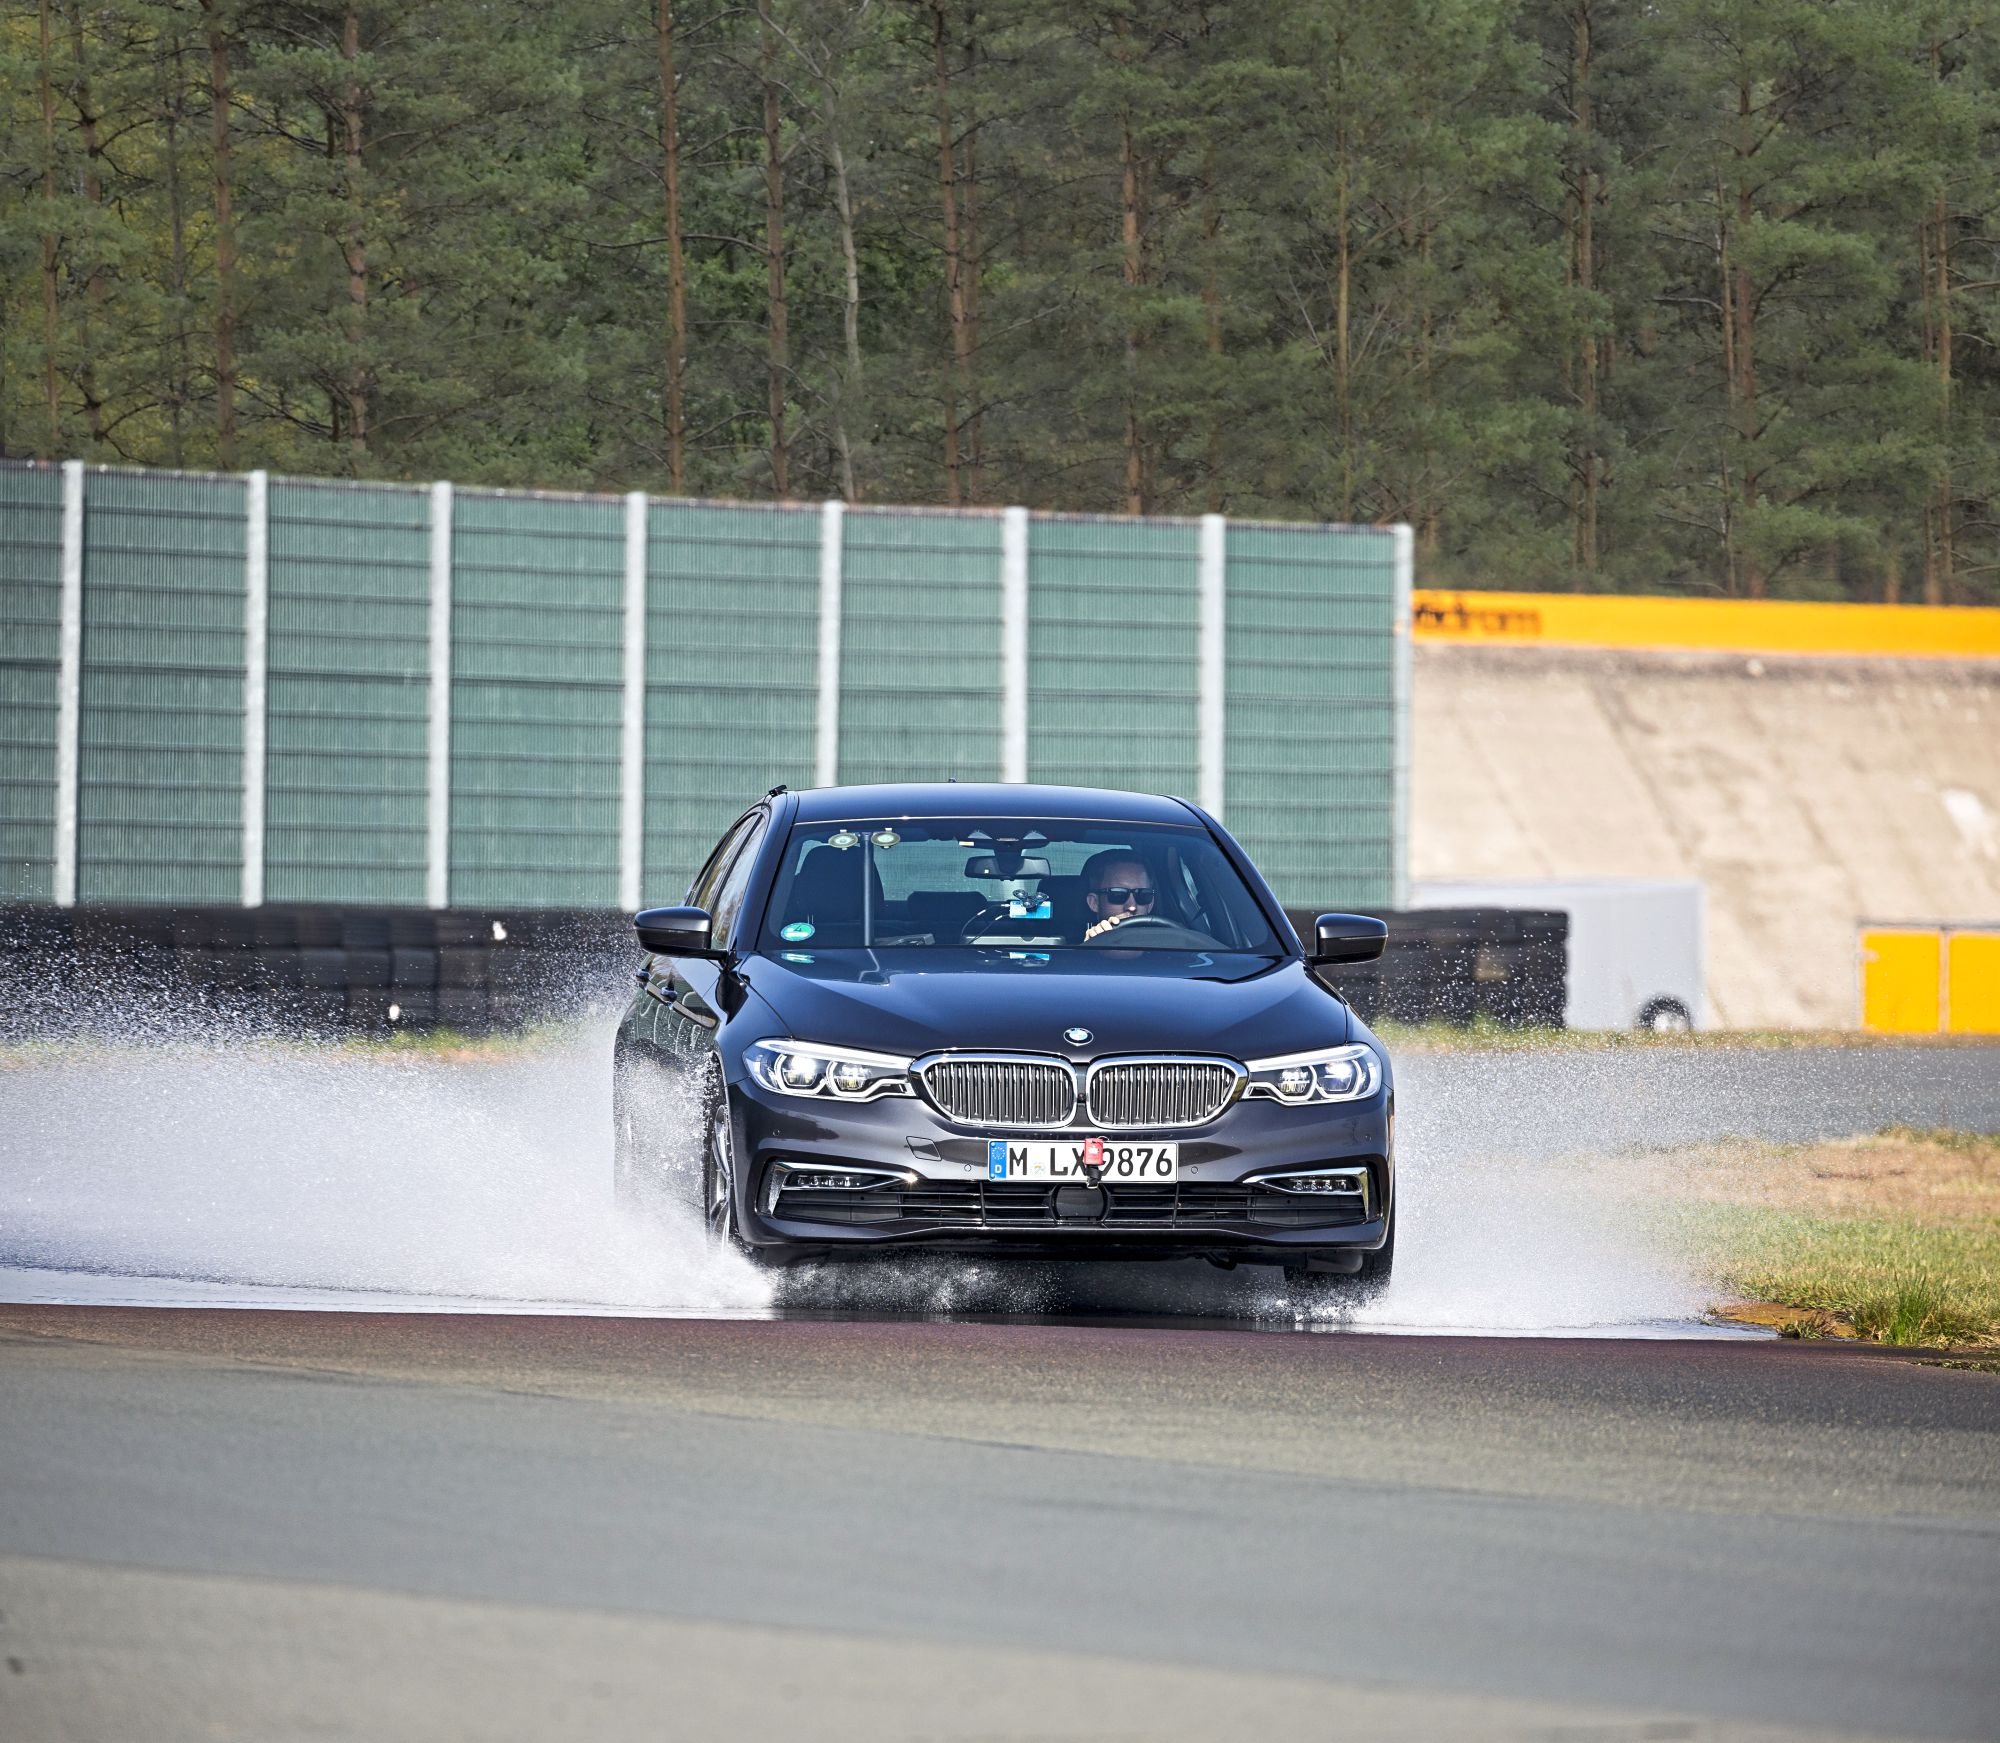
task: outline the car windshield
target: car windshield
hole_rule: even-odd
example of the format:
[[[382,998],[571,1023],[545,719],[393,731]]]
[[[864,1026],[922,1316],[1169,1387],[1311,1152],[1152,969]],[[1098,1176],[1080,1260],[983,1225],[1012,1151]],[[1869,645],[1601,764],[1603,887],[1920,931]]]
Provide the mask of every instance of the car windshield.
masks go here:
[[[1022,817],[818,822],[792,830],[762,927],[761,948],[772,950],[969,946],[1041,951],[1101,948],[1282,953],[1283,946],[1247,885],[1209,834],[1197,827]]]

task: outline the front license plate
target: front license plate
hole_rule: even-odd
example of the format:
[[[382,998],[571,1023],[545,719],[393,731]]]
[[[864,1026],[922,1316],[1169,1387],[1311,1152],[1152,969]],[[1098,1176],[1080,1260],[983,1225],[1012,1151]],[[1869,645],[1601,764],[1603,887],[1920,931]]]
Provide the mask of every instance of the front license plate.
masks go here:
[[[1178,1179],[1178,1147],[1177,1143],[1122,1142],[1095,1136],[1058,1140],[989,1140],[988,1179],[993,1180],[1050,1181],[1089,1180],[1094,1172],[1104,1182],[1171,1183]]]

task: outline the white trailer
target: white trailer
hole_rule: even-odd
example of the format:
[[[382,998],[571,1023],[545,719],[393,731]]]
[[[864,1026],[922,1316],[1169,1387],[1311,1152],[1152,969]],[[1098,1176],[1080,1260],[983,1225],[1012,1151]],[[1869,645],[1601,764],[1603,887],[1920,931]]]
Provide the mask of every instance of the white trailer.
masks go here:
[[[1413,908],[1493,907],[1564,911],[1569,917],[1566,1026],[1577,1029],[1647,1028],[1665,1031],[1707,1027],[1705,885],[1698,881],[1589,879],[1581,880],[1428,880],[1412,884]]]

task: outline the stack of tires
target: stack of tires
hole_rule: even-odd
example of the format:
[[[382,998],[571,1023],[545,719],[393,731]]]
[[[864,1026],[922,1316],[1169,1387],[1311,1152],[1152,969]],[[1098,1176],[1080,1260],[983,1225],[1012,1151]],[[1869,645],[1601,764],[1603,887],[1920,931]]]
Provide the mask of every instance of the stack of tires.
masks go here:
[[[18,1037],[79,1032],[157,1031],[178,1026],[224,1024],[285,1033],[324,1034],[442,1028],[476,1035],[586,1008],[621,991],[633,952],[624,916],[532,911],[504,913],[273,905],[260,908],[13,908],[0,911],[0,1033]]]
[[[1568,917],[1564,912],[1490,908],[1375,911],[1389,926],[1387,949],[1379,961],[1317,970],[1370,1023],[1381,1017],[1407,1023],[1442,1022],[1466,1027],[1482,1020],[1509,1027],[1563,1027],[1566,1000]],[[1311,937],[1314,909],[1286,910],[1302,937]]]

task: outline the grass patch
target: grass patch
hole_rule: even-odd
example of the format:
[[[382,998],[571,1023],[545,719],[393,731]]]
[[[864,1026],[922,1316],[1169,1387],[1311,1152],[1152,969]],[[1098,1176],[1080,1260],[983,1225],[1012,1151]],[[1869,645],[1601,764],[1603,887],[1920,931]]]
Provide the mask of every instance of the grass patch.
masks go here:
[[[1702,1202],[1689,1215],[1689,1232],[1719,1281],[1749,1301],[1730,1316],[1775,1326],[1788,1336],[1851,1336],[1886,1344],[1917,1347],[2000,1346],[2000,1135],[1899,1129],[1820,1145],[1716,1145],[1686,1158]]]
[[[452,1062],[506,1059],[543,1051],[571,1042],[588,1031],[587,1023],[551,1020],[534,1024],[474,1034],[442,1026],[399,1028],[380,1033],[347,1035],[338,1041],[343,1050],[363,1055],[406,1056]]]
[[[1675,1033],[1629,1030],[1581,1030],[1511,1025],[1482,1014],[1466,1025],[1437,1021],[1410,1023],[1386,1017],[1371,1021],[1369,1027],[1393,1052],[1442,1053],[1469,1051],[1519,1051],[1600,1052],[1639,1049],[1661,1049],[1681,1052],[1720,1049],[1769,1051],[1829,1047],[1993,1047],[1994,1037],[1967,1035],[1893,1035],[1854,1030],[1709,1030]]]

